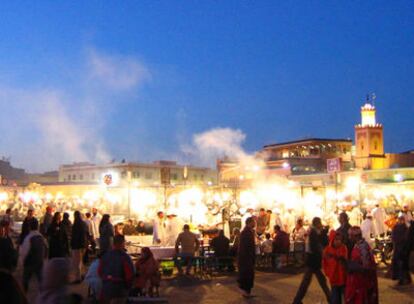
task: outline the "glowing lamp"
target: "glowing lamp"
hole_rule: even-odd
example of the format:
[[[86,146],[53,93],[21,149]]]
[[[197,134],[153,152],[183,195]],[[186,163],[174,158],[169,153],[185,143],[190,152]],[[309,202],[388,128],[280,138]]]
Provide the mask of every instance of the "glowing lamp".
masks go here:
[[[395,174],[394,177],[393,176],[395,182],[401,182],[405,179],[404,178],[402,174]]]

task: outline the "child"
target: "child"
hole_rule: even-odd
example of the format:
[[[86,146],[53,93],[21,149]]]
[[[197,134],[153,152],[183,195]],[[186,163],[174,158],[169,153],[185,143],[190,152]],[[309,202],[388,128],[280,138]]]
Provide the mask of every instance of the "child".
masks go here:
[[[267,233],[265,234],[266,240],[263,241],[261,245],[261,253],[265,255],[267,254],[271,254],[272,252],[273,247],[270,233]]]
[[[348,254],[347,248],[343,242],[343,236],[335,231],[331,231],[329,238],[330,242],[328,246],[324,249],[323,260],[323,269],[325,273],[329,280],[332,291],[330,304],[341,304],[344,293],[345,284],[346,280],[346,270],[345,265]]]

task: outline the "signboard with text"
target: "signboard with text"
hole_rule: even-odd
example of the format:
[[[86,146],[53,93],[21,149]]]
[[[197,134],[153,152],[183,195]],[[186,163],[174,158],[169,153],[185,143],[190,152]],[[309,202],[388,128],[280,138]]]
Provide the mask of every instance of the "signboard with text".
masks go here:
[[[331,159],[327,159],[327,171],[328,173],[332,173],[341,171],[341,158],[333,158]]]

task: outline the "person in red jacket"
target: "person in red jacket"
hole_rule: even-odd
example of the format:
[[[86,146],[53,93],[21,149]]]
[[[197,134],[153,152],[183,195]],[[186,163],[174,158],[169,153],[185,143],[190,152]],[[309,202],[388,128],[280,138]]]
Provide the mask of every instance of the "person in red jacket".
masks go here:
[[[328,278],[331,286],[331,304],[341,304],[344,293],[345,286],[346,280],[346,268],[345,264],[348,256],[348,251],[346,246],[343,242],[343,238],[342,234],[336,233],[335,231],[331,231],[329,238],[330,242],[328,246],[324,249],[322,262],[323,270],[325,274]]]

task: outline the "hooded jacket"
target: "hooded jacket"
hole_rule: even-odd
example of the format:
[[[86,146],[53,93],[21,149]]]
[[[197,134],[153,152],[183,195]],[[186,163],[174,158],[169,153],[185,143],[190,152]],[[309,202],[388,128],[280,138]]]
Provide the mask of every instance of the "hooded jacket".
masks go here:
[[[346,270],[345,266],[340,261],[340,259],[347,259],[348,255],[347,247],[343,244],[336,248],[333,245],[334,239],[336,234],[335,231],[332,231],[329,236],[330,242],[328,246],[324,249],[323,256],[322,264],[324,273],[328,278],[330,282],[331,286],[341,286],[345,285],[346,281]]]

